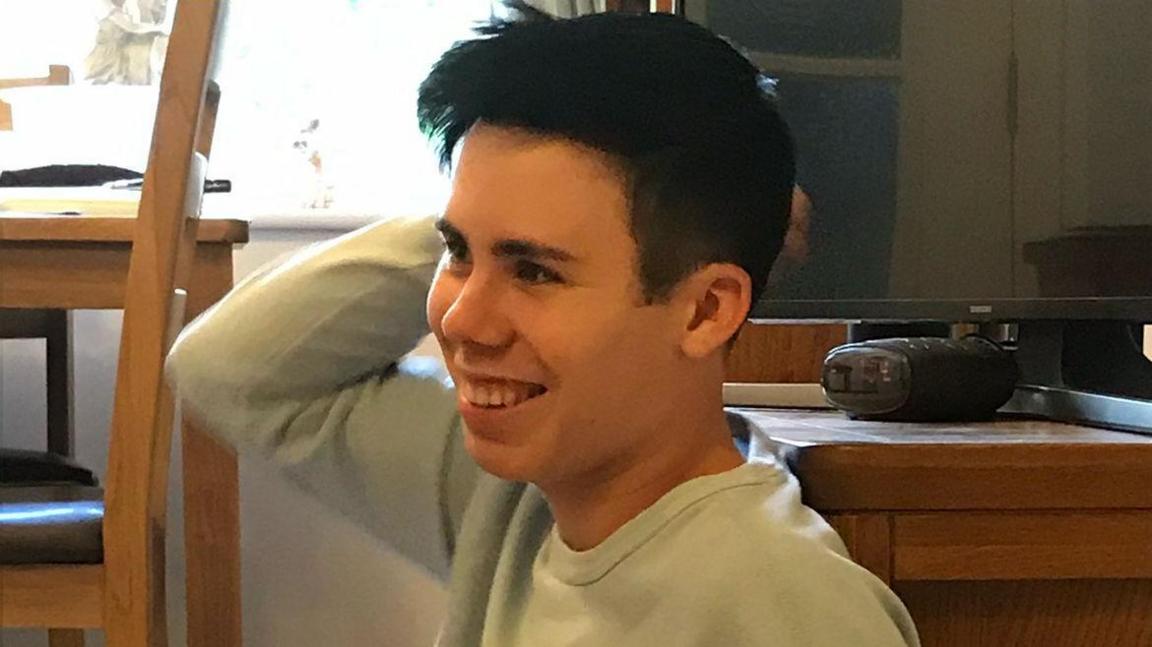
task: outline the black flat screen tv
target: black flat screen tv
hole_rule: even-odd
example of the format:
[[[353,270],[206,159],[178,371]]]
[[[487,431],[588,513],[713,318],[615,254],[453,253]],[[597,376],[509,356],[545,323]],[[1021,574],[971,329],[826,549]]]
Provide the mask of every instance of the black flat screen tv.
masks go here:
[[[799,182],[813,199],[806,260],[779,264],[764,299],[753,308],[753,319],[1005,321],[1027,319],[1094,319],[1152,321],[1152,4],[1146,0],[852,0],[682,0],[676,10],[732,41],[777,82],[781,107],[797,142]]]
[[[776,81],[780,107],[797,143],[798,182],[814,202],[804,238],[808,251],[778,260],[764,298],[751,311],[753,321],[842,321],[883,336],[884,327],[927,322],[938,327],[966,323],[1012,330],[1003,341],[1012,347],[1023,376],[1012,405],[1015,411],[1152,433],[1152,363],[1141,353],[1139,324],[1152,322],[1152,2],[1139,0],[679,0],[675,11],[729,39]]]

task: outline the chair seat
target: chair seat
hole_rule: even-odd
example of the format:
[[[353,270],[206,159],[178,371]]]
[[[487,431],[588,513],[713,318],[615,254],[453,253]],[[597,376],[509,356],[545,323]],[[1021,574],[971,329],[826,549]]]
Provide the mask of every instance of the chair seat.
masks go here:
[[[31,564],[90,564],[103,562],[102,526],[104,514],[103,492],[102,488],[74,485],[44,485],[40,486],[0,486],[0,565]]]
[[[79,465],[68,458],[54,453],[28,450],[0,448],[0,487],[57,484],[65,484],[85,486],[94,486],[99,485],[92,471]]]

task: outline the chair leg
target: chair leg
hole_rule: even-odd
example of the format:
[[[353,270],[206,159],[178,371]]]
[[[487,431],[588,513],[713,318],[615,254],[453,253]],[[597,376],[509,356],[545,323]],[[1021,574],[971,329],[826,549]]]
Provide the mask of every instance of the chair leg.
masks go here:
[[[48,631],[49,637],[49,647],[84,647],[84,631],[80,629],[51,629]]]
[[[68,310],[51,310],[46,313],[47,321],[46,351],[47,367],[46,374],[48,451],[61,455],[70,457],[74,455],[74,418],[73,359],[74,353],[72,340],[71,315]]]

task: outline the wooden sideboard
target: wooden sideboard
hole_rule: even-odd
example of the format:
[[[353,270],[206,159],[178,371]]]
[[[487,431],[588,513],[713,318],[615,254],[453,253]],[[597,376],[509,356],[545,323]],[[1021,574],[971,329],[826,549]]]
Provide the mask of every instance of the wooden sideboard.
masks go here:
[[[904,601],[916,622],[925,647],[1152,647],[1152,437],[1042,421],[1007,420],[970,424],[922,424],[851,421],[840,412],[733,408],[753,422],[752,448],[784,455],[802,483],[805,500],[838,530],[855,559],[890,585]]]
[[[846,342],[847,326],[842,324],[795,325],[791,324],[762,324],[749,322],[742,328],[726,361],[726,381],[746,383],[815,383],[820,381],[822,364],[828,350]]]

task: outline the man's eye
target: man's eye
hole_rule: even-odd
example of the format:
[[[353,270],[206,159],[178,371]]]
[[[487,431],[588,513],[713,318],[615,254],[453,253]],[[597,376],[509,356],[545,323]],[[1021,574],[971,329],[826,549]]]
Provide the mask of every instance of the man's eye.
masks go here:
[[[527,261],[517,261],[515,268],[515,275],[517,279],[531,284],[537,284],[558,283],[563,280],[557,273],[541,265]]]

